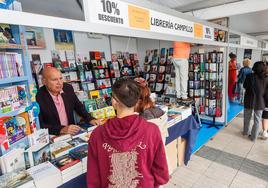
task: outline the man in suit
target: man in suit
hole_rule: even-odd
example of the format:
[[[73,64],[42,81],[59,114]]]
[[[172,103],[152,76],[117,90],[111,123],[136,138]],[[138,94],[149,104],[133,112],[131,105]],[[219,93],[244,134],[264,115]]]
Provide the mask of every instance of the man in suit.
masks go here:
[[[100,121],[95,119],[89,115],[84,106],[79,100],[74,92],[72,86],[63,82],[62,74],[58,69],[51,67],[43,70],[42,79],[44,86],[41,87],[37,94],[36,99],[40,107],[40,111],[39,118],[41,128],[48,128],[49,134],[58,135],[65,134],[69,134],[74,135],[80,131],[80,127],[77,125],[75,125],[74,118],[74,111],[79,115],[87,122],[93,125],[100,125]]]

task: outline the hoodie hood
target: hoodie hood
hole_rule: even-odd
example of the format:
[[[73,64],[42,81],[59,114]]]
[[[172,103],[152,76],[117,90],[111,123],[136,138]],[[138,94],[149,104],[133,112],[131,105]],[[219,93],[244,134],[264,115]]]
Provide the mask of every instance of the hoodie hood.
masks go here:
[[[128,151],[136,147],[140,142],[143,138],[144,133],[143,128],[148,124],[146,124],[144,119],[138,115],[131,115],[123,118],[119,118],[115,117],[115,118],[108,120],[104,126],[105,131],[103,132],[104,140],[109,143],[116,149],[123,152]]]

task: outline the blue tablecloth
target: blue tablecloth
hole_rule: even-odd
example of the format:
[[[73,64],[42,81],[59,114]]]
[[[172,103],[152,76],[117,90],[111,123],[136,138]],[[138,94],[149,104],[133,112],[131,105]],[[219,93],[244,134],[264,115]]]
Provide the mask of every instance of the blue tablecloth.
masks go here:
[[[197,136],[200,127],[199,125],[196,121],[194,117],[191,114],[191,116],[168,128],[168,131],[169,135],[166,139],[166,145],[170,143],[176,139],[181,136],[183,138],[187,140],[186,145],[185,156],[184,161],[185,165],[187,165],[193,150]]]
[[[186,166],[190,158],[196,140],[197,134],[199,130],[199,125],[196,121],[193,116],[189,116],[189,117],[174,125],[169,128],[168,129],[169,137],[166,138],[166,145],[170,143],[176,139],[181,136],[183,138],[187,140],[184,162]],[[60,188],[86,188],[86,174],[83,174],[79,176],[60,186]]]

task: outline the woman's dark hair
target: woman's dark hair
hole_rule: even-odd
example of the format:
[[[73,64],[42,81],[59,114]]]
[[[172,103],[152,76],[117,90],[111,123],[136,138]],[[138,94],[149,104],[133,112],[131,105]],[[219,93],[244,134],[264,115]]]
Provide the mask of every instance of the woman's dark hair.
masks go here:
[[[264,71],[265,65],[263,61],[259,61],[255,62],[252,69],[254,71],[254,75],[255,74],[262,78],[263,76],[264,78]]]
[[[120,102],[127,107],[134,107],[138,101],[140,96],[140,89],[136,82],[135,81],[128,78],[121,78],[114,83],[112,87],[112,95],[115,96],[115,100],[116,99]]]
[[[229,55],[230,58],[233,59],[231,58],[236,58],[237,56],[231,52]]]

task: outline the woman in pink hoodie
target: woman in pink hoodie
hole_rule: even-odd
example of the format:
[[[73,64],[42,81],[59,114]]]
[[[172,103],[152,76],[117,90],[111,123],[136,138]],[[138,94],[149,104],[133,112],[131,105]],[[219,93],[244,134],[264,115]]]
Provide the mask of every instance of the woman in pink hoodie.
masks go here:
[[[103,125],[95,129],[91,135],[89,142],[88,157],[87,184],[88,188],[102,188],[106,187],[127,188],[154,188],[167,183],[169,179],[168,167],[167,164],[164,147],[159,129],[155,124],[148,122],[133,111],[140,95],[139,87],[133,80],[127,79],[121,79],[116,81],[112,88],[112,103],[117,113],[117,117],[109,120]]]

